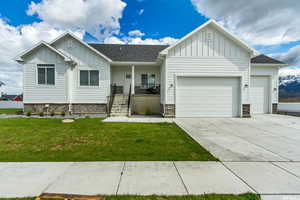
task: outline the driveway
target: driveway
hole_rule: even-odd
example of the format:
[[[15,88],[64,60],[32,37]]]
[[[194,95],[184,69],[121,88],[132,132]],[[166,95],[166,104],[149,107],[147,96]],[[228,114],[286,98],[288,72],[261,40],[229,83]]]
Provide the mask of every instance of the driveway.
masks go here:
[[[214,155],[222,161],[300,161],[300,118],[296,117],[280,115],[257,115],[250,118],[179,118],[174,121],[182,128],[195,140]]]

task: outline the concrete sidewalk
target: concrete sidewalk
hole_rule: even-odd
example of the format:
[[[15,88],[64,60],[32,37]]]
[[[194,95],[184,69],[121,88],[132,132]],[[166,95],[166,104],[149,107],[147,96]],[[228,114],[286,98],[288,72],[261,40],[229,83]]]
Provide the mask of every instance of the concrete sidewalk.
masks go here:
[[[84,195],[120,195],[127,194],[150,195],[154,194],[161,195],[179,195],[213,193],[226,194],[237,194],[249,192],[261,194],[263,199],[300,199],[300,167],[300,163],[296,162],[94,162],[74,163],[0,163],[0,198],[30,197],[37,196],[44,192],[51,193],[81,194]]]

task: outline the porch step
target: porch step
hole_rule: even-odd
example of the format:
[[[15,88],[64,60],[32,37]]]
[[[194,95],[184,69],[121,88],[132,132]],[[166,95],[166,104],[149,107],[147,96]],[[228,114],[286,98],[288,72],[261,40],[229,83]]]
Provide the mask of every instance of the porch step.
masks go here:
[[[128,95],[120,94],[116,94],[114,98],[114,101],[112,106],[110,115],[115,117],[120,116],[127,116],[128,114],[128,103],[129,97]]]

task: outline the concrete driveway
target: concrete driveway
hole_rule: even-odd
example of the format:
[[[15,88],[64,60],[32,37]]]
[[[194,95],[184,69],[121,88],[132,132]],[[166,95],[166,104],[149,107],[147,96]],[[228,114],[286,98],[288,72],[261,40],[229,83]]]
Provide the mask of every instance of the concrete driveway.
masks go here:
[[[180,118],[175,120],[176,123],[188,133],[191,137],[222,161],[300,161],[300,118],[296,117],[279,115],[257,115],[250,118]]]

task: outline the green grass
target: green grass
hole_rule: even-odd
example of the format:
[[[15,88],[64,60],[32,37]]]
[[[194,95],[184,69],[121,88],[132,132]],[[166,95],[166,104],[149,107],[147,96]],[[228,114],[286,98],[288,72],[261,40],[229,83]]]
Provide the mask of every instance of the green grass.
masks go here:
[[[248,194],[234,195],[228,195],[216,194],[212,194],[193,196],[108,196],[104,199],[107,200],[260,200],[260,198],[258,195],[247,193]],[[34,200],[34,198],[22,198],[20,199],[0,199],[3,200]]]
[[[22,109],[0,109],[0,114],[21,114],[23,112]]]
[[[22,118],[16,118],[12,119],[0,119],[0,162],[24,162],[47,161],[180,161],[213,161],[218,160],[197,143],[193,140],[182,130],[174,124],[162,123],[157,123],[153,124],[147,123],[104,123],[99,119],[92,118],[78,119],[73,123],[69,124],[63,124],[60,119],[44,119]]]

